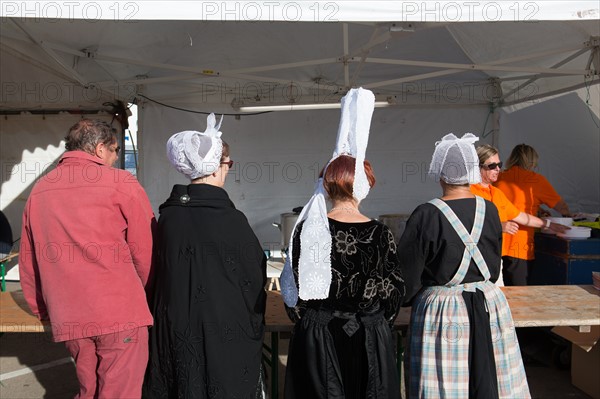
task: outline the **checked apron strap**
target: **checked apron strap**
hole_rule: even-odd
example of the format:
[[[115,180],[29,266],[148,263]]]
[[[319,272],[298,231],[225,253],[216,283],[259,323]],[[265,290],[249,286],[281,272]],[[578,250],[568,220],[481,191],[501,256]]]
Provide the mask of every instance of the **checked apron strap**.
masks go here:
[[[448,220],[461,239],[465,246],[462,259],[458,269],[456,273],[446,286],[453,286],[461,283],[466,275],[471,260],[472,258],[486,281],[490,279],[490,274],[486,263],[477,245],[481,234],[485,213],[485,202],[483,198],[476,196],[476,207],[474,225],[470,234],[463,224],[449,206],[443,201],[436,198],[428,201],[441,211]]]

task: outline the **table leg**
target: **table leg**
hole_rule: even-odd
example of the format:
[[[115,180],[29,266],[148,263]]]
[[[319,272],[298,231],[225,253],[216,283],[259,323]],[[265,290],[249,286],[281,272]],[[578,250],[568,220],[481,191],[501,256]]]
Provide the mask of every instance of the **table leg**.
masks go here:
[[[6,290],[6,284],[5,279],[6,271],[4,263],[1,263],[0,266],[1,283],[0,288],[2,292],[5,292]]]
[[[403,358],[404,353],[403,342],[403,335],[401,331],[396,331],[397,337],[397,368],[398,374],[401,379],[402,375],[401,372],[402,368]]]
[[[279,359],[278,355],[279,339],[279,332],[271,332],[271,399],[278,399],[278,367]]]

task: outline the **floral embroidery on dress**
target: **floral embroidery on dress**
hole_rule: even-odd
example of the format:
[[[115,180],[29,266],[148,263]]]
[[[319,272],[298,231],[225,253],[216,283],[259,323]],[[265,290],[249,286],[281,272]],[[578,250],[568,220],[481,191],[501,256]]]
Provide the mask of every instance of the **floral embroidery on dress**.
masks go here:
[[[397,245],[394,237],[391,231],[389,230],[387,230],[387,237],[388,241],[389,249],[391,253],[396,254],[397,250]]]
[[[381,297],[384,299],[386,299],[390,296],[393,291],[395,287],[394,287],[390,278],[386,278],[380,282],[379,285]]]
[[[338,231],[335,237],[336,241],[336,246],[337,252],[348,255],[354,255],[357,251],[356,245],[357,241],[352,235],[343,231]]]
[[[364,291],[363,296],[364,299],[370,299],[374,297],[377,293],[378,289],[378,286],[375,280],[371,278],[367,280]]]
[[[333,308],[348,311],[373,312],[381,309],[389,323],[393,322],[400,307],[405,289],[396,252],[396,244],[389,228],[377,221],[358,223],[347,223],[330,220],[330,229],[332,240],[331,258],[332,274],[329,296],[325,301]],[[299,299],[295,307],[286,307],[289,317],[295,322],[301,319],[306,309],[315,300],[305,301]],[[301,251],[311,251],[311,248],[301,248],[300,237],[303,223],[301,223],[294,234],[294,249]],[[298,261],[293,261],[292,268],[294,282],[298,285]],[[322,282],[314,276],[309,276],[309,285],[318,285]]]

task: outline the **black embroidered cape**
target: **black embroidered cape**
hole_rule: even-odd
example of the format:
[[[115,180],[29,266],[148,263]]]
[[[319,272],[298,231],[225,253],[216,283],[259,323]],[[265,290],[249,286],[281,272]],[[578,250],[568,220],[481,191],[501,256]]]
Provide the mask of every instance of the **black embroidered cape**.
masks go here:
[[[155,321],[150,331],[150,357],[142,396],[150,398],[254,398],[259,389],[266,295],[264,289],[266,282],[266,260],[260,244],[243,214],[235,208],[224,189],[206,184],[175,185],[169,198],[161,205],[158,226],[156,275],[151,304]]]

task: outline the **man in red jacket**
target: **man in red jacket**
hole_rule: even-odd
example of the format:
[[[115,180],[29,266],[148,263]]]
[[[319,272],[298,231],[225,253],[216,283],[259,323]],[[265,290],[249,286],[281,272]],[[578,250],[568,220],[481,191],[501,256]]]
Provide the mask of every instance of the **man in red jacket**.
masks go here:
[[[66,150],[56,168],[39,179],[29,196],[24,213],[19,264],[22,289],[31,310],[42,320],[50,320],[55,342],[63,341],[75,360],[80,387],[78,398],[139,398],[148,356],[148,327],[153,322],[146,300],[145,289],[151,269],[153,234],[156,222],[147,196],[139,183],[129,172],[111,167],[118,158],[119,149],[114,130],[105,121],[81,120],[71,128],[66,138]]]

